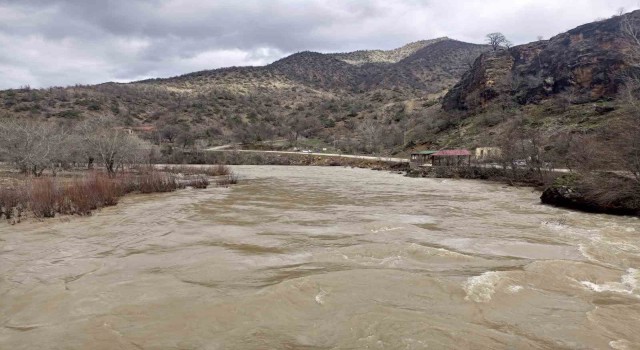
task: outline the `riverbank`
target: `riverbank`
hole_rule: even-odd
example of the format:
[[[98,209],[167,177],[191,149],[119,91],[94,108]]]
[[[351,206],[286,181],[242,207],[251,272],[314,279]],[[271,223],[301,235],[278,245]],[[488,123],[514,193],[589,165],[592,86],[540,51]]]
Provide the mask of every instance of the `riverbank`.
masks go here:
[[[150,167],[138,167],[110,176],[98,170],[78,170],[56,176],[27,177],[14,173],[6,172],[11,176],[5,176],[0,187],[0,220],[4,219],[12,225],[30,218],[41,219],[54,217],[58,215],[67,216],[88,216],[98,209],[116,205],[121,197],[131,194],[146,194],[171,192],[189,187],[196,189],[206,189],[212,179],[218,187],[226,187],[238,183],[238,176],[232,172],[228,166],[219,165],[211,167],[167,166],[161,169]]]
[[[468,167],[427,167],[416,169],[412,169],[407,172],[407,177],[442,178],[451,178],[488,181],[521,187],[531,187],[541,192],[540,201],[544,204],[590,213],[602,213],[606,214],[640,216],[640,187],[633,179],[611,172],[594,172],[586,175],[575,173],[560,173],[549,171],[537,172],[530,169],[507,169],[495,167],[484,167],[470,166]]]
[[[433,167],[424,167],[409,170],[406,176],[411,177],[436,178],[449,178],[475,180],[483,180],[506,184],[511,186],[528,187],[532,187],[541,191],[545,189],[560,174],[552,172],[537,173],[529,169],[520,168],[512,169],[507,169],[495,167],[464,166],[460,167],[446,167],[437,166]]]
[[[409,162],[390,161],[385,158],[362,156],[362,158],[333,155],[326,155],[299,153],[281,153],[234,151],[215,152],[181,153],[165,157],[160,161],[170,164],[189,164],[193,165],[206,164],[249,165],[269,165],[292,166],[340,166],[380,170],[409,171]]]
[[[551,185],[546,188],[541,197],[542,203],[586,212],[622,215],[640,216],[640,187],[637,182],[630,178],[611,172],[596,172],[587,175],[575,174],[568,174],[558,177]]]

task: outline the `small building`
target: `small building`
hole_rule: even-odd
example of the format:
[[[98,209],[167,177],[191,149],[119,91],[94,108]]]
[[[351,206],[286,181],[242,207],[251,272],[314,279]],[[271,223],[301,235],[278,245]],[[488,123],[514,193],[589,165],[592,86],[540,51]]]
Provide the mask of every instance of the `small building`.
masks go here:
[[[434,166],[455,166],[470,165],[472,153],[468,150],[464,149],[455,149],[451,150],[441,150],[431,154],[432,164]]]
[[[438,151],[426,150],[422,150],[424,151],[419,151],[411,153],[410,160],[411,167],[412,166],[420,166],[431,163],[431,155],[437,152]]]
[[[478,147],[475,151],[475,156],[477,160],[481,161],[494,160],[500,158],[502,154],[501,148],[497,147]]]

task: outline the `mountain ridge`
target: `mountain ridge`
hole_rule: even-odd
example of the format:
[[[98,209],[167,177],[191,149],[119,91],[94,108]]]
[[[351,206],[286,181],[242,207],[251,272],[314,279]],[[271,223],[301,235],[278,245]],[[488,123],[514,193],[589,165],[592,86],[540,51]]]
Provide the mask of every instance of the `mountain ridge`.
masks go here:
[[[409,56],[417,51],[435,43],[446,40],[450,40],[447,36],[433,39],[422,40],[409,43],[397,48],[388,50],[359,50],[341,53],[329,53],[333,57],[353,65],[359,65],[375,63],[397,63],[401,60]]]
[[[147,79],[128,83],[111,83],[63,88],[0,90],[0,114],[8,117],[33,118],[68,123],[99,116],[115,117],[122,125],[154,125],[158,131],[153,142],[168,136],[162,131],[177,128],[191,136],[185,139],[207,144],[235,142],[250,142],[275,138],[312,139],[344,149],[362,152],[399,147],[405,140],[404,135],[424,118],[425,109],[437,104],[437,99],[458,81],[468,65],[468,59],[488,50],[488,46],[461,42],[445,38],[413,42],[392,50],[374,50],[335,54],[306,51],[290,55],[268,65],[256,67],[229,67],[190,73],[168,78]],[[363,142],[360,133],[373,123],[378,136],[384,135],[387,140],[379,143]],[[346,63],[353,55],[367,58],[370,62]]]
[[[150,79],[123,84],[117,83],[36,90],[0,90],[0,113],[14,117],[41,118],[69,122],[100,115],[114,116],[125,125],[153,124],[161,131],[170,126],[179,128],[191,136],[186,139],[199,140],[208,144],[234,142],[253,142],[285,137],[294,143],[301,139],[308,139],[349,152],[401,152],[417,148],[466,147],[495,144],[515,117],[524,115],[543,132],[550,134],[556,131],[595,130],[603,127],[606,118],[619,115],[615,102],[621,82],[617,75],[627,68],[624,56],[628,46],[619,28],[622,18],[640,19],[640,11],[628,15],[580,26],[546,40],[492,51],[489,45],[472,44],[446,38],[418,41],[390,50],[363,50],[347,53],[298,52],[261,67],[231,67],[195,72],[170,78]],[[600,105],[596,108],[585,103],[595,101]]]

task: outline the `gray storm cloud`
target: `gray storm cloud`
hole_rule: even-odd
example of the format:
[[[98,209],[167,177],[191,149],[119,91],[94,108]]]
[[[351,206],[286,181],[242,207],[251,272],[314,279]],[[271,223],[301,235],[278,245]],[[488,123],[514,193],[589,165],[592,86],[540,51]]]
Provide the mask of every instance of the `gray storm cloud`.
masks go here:
[[[70,0],[30,0],[0,1],[0,88],[13,88],[26,85],[40,87],[97,83],[107,81],[129,81],[152,77],[167,77],[199,70],[231,66],[267,64],[288,54],[305,50],[329,52],[379,48],[389,49],[417,40],[446,36],[459,40],[481,43],[488,32],[501,31],[517,44],[534,40],[538,35],[548,37],[594,19],[611,16],[621,7],[631,10],[638,6],[635,0],[604,1],[594,0],[558,1],[554,0],[522,1],[493,0],[443,1],[397,0],[348,1],[340,0],[229,0],[206,1],[194,0],[116,0],[100,1]]]

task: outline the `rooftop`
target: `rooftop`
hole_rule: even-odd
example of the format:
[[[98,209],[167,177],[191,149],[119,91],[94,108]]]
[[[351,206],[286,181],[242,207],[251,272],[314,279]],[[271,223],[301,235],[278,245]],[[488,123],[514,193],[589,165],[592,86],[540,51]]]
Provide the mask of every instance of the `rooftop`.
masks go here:
[[[455,149],[451,150],[441,150],[434,153],[433,152],[433,156],[470,156],[471,152],[465,149]]]

